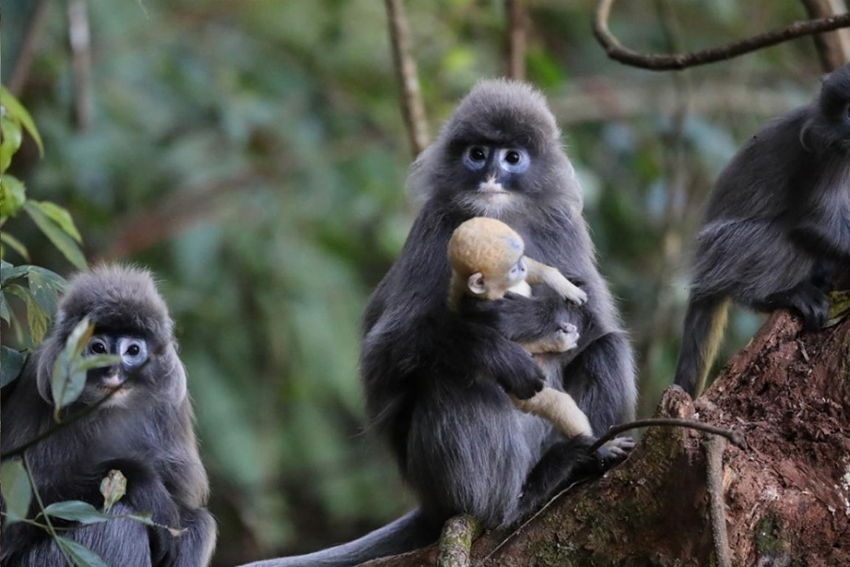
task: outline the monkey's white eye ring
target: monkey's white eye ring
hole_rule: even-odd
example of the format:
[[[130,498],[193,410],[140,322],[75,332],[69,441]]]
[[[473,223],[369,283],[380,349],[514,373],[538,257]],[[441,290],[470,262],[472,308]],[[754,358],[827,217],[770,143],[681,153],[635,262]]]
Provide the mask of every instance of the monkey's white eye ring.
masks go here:
[[[142,338],[123,337],[118,339],[118,351],[124,364],[129,367],[134,367],[140,365],[147,360],[148,355],[146,343]]]
[[[499,156],[499,162],[502,169],[511,173],[522,173],[528,168],[530,161],[528,154],[526,151],[520,148],[507,148],[500,150]]]
[[[486,164],[489,151],[486,147],[474,145],[467,148],[464,153],[463,159],[464,163],[469,169],[476,170],[482,169]]]

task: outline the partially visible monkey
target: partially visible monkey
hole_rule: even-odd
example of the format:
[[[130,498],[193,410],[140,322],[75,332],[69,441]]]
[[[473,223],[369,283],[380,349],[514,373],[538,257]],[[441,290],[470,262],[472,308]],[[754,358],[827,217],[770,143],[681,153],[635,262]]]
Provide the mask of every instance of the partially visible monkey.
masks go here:
[[[95,551],[108,565],[125,567],[176,566],[208,566],[215,546],[216,530],[213,518],[205,508],[209,483],[198,453],[184,368],[179,358],[168,311],[148,271],[119,267],[102,267],[75,276],[59,306],[52,334],[28,360],[19,379],[3,391],[2,406],[2,449],[8,452],[54,426],[50,381],[53,365],[72,329],[86,316],[94,323],[94,334],[87,344],[87,354],[117,354],[122,360],[120,365],[88,371],[83,393],[62,415],[85,410],[118,388],[112,397],[87,416],[55,432],[26,451],[33,478],[45,505],[64,500],[82,500],[99,508],[103,501],[98,484],[113,468],[121,471],[127,479],[126,495],[111,508],[112,515],[150,512],[155,523],[186,531],[177,538],[164,529],[148,527],[126,518],[76,527],[61,534]],[[65,558],[47,532],[20,522],[4,527],[0,555],[1,564],[29,567],[65,566]]]
[[[563,298],[579,306],[587,301],[587,295],[555,269],[524,256],[525,246],[521,236],[499,220],[485,217],[475,217],[462,223],[453,233],[449,242],[448,256],[452,271],[450,280],[449,301],[450,308],[462,313],[468,304],[463,298],[494,300],[503,298],[506,293],[515,293],[527,297],[531,296],[531,284],[545,284],[552,288]],[[550,421],[567,437],[593,434],[589,421],[569,394],[547,386],[530,398],[522,400],[509,393],[514,404],[522,411],[534,414]],[[524,349],[535,356],[535,360],[544,372],[559,376],[561,361],[557,358],[542,355],[565,352],[576,347],[579,335],[574,324],[563,321],[551,333],[533,341],[521,343]]]
[[[583,435],[566,441],[546,420],[516,411],[505,390],[527,399],[547,385],[569,392],[590,421],[593,431],[601,432],[633,416],[636,396],[632,352],[606,284],[597,270],[593,248],[581,210],[580,184],[560,142],[560,130],[542,95],[523,83],[494,80],[480,82],[459,105],[433,144],[415,160],[408,182],[425,200],[399,257],[372,296],[365,313],[361,360],[368,412],[373,429],[389,444],[403,475],[418,496],[420,508],[377,531],[345,545],[304,556],[259,562],[254,567],[289,567],[299,565],[345,566],[408,550],[434,542],[445,519],[461,513],[472,514],[487,528],[509,524],[538,507],[582,468],[598,469],[604,465],[586,451],[593,440]],[[576,312],[581,339],[577,348],[564,354],[562,370],[556,381],[547,380],[528,353],[499,330],[510,329],[518,336],[541,337],[555,327],[564,310],[563,299],[543,285],[533,296],[481,302],[481,318],[460,317],[449,309],[446,297],[451,272],[446,253],[451,233],[464,221],[475,216],[496,217],[515,229],[526,243],[528,255],[554,267],[588,293],[588,301]]]
[[[810,104],[790,112],[769,124],[744,145],[719,177],[708,204],[704,222],[698,236],[689,301],[675,381],[692,394],[699,394],[704,386],[722,336],[729,300],[757,310],[789,309],[801,317],[807,329],[818,329],[824,325],[828,310],[827,292],[838,267],[850,265],[850,66],[841,67],[824,80],[819,97]]]

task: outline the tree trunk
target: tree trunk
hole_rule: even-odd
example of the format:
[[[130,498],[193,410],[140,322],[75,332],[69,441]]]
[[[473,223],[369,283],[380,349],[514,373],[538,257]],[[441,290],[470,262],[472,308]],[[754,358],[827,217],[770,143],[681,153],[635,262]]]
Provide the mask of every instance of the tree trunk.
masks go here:
[[[716,480],[715,516],[721,521],[712,522],[707,455],[708,433],[678,428],[654,428],[647,431],[627,461],[601,478],[569,489],[518,530],[486,534],[473,545],[472,565],[527,566],[709,566],[731,564],[723,559],[726,535],[732,566],[834,567],[850,565],[850,317],[834,327],[815,333],[803,333],[797,320],[782,312],[776,312],[744,350],[735,356],[704,396],[694,401],[676,386],[666,390],[658,410],[659,416],[688,418],[743,432],[748,446],[743,450],[726,443]],[[374,567],[434,565],[436,550],[431,548],[368,563]]]

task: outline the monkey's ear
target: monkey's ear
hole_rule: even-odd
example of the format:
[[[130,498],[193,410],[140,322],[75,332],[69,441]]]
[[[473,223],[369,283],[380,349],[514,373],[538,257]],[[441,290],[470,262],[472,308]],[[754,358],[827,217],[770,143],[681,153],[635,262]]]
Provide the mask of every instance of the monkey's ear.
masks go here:
[[[483,295],[486,291],[485,280],[484,276],[481,272],[477,272],[468,277],[468,287],[471,292],[476,295]]]

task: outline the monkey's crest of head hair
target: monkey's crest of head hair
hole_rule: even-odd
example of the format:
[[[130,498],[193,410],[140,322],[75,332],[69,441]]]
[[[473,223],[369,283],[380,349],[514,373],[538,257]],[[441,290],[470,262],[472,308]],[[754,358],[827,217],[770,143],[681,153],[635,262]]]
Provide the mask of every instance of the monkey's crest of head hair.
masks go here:
[[[116,265],[101,265],[87,272],[80,273],[73,277],[59,306],[55,329],[60,335],[67,336],[71,329],[86,316],[98,327],[135,332],[147,337],[170,341],[173,336],[173,323],[169,315],[167,306],[156,288],[155,282],[150,272],[140,268]]]
[[[839,147],[844,150],[850,149],[850,65],[845,65],[825,77],[817,103],[818,112],[804,125],[801,135],[801,141],[806,148],[812,151],[822,151],[832,147]]]
[[[448,143],[452,141],[461,141],[473,143],[483,140],[499,143],[506,146],[519,145],[533,152],[541,151],[553,143],[557,143],[560,137],[560,131],[543,95],[526,83],[504,79],[481,80],[460,103],[440,133],[436,143]]]
[[[481,272],[486,277],[503,276],[517,263],[524,253],[524,243],[520,235],[501,221],[485,217],[475,217],[464,222],[453,232],[448,249],[449,259],[453,270],[464,279],[477,272]]]

